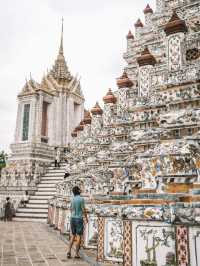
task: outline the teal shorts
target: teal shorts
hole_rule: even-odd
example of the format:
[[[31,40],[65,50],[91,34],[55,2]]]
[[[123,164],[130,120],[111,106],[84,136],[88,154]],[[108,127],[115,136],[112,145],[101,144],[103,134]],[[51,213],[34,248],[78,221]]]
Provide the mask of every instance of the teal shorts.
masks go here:
[[[84,227],[83,222],[83,218],[74,218],[72,217],[70,221],[70,223],[72,235],[83,235],[83,229]]]

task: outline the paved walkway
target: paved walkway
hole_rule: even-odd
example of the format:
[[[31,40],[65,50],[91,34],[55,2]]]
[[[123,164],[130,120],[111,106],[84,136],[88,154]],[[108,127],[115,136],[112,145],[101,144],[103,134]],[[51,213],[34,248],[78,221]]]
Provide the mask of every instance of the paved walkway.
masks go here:
[[[12,266],[16,265],[21,266],[48,266],[73,266],[77,265],[82,266],[88,266],[88,264],[82,260],[72,259],[66,259],[66,245],[63,241],[59,239],[57,235],[49,231],[48,226],[44,224],[36,223],[9,222],[5,223],[0,221],[0,266]]]

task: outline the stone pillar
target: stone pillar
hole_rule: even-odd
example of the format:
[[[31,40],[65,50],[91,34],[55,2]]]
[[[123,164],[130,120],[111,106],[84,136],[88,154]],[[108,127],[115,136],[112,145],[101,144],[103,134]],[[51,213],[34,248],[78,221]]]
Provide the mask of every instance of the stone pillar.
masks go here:
[[[49,104],[48,109],[48,144],[51,145],[56,145],[54,144],[55,142],[55,105],[54,100]]]
[[[84,113],[84,120],[83,118],[84,129],[83,134],[84,138],[86,138],[90,136],[91,134],[91,124],[92,120],[90,112],[85,110]]]
[[[121,118],[122,118],[126,115],[125,114],[127,111],[128,106],[127,97],[128,88],[120,88],[120,90],[118,92],[118,99],[117,112],[117,116]]]
[[[165,32],[167,36],[167,49],[168,67],[169,71],[175,71],[180,70],[185,62],[185,49],[184,51],[185,34],[188,30],[187,26],[184,20],[180,19],[176,12],[177,11],[174,11],[171,18],[170,19],[166,25],[164,29]]]
[[[41,131],[42,117],[42,113],[43,99],[43,95],[41,94],[40,93],[39,98],[37,102],[37,106],[36,111],[37,109],[36,122],[36,141],[40,143],[41,141]]]
[[[97,102],[96,104],[91,110],[92,116],[91,129],[91,133],[93,136],[97,136],[99,134],[102,127],[102,116],[103,112],[101,108]]]
[[[154,57],[150,52],[148,48],[149,47],[146,47],[141,54],[141,56],[137,58],[137,60],[139,67],[139,95],[142,97],[148,97],[150,91],[151,81],[151,72],[153,68],[153,67],[156,63],[156,59]]]
[[[104,104],[103,122],[103,123],[106,127],[107,126],[112,124],[113,120],[113,112],[114,106],[117,100],[117,99],[112,92],[110,88],[108,92],[103,98]]]
[[[21,141],[21,135],[22,127],[23,111],[23,105],[21,101],[19,99],[18,103],[18,107],[17,114],[16,122],[15,137],[14,142],[17,143]]]
[[[71,134],[74,127],[75,112],[74,109],[74,101],[72,97],[68,97],[67,100],[67,123],[66,127],[67,129],[66,134],[65,145],[67,145],[70,141],[71,143]]]
[[[133,52],[132,51],[132,47],[134,39],[134,37],[131,31],[129,29],[129,31],[126,37],[127,39],[127,53]]]
[[[153,11],[149,5],[148,3],[145,9],[144,8],[145,22],[146,27],[147,26],[151,26],[152,21],[151,20],[153,12]]]
[[[102,116],[100,115],[93,115],[92,117],[91,130],[91,134],[94,136],[96,136],[100,133],[102,125]]]
[[[63,132],[62,127],[63,129],[63,93],[61,92],[59,92],[59,94],[56,100],[56,129],[55,127],[56,131],[56,138],[55,145],[57,146],[61,146],[62,144],[62,140]]]
[[[127,75],[128,74],[124,71],[123,75],[119,78],[117,80],[117,85],[119,89],[118,90],[118,99],[117,112],[117,116],[123,118],[125,118],[127,111],[128,108],[127,93],[129,89],[130,88],[134,85]]]
[[[91,125],[87,124],[86,125],[85,123],[84,128],[83,134],[85,138],[90,136],[91,132]]]
[[[63,120],[61,126],[60,124],[62,133],[61,140],[61,144],[62,146],[66,146],[67,144],[67,138],[69,133],[68,132],[68,126],[70,122],[67,121],[69,121],[68,118],[68,103],[66,93],[63,93],[62,98],[62,116]],[[71,113],[73,110],[71,111],[70,109]],[[71,115],[73,115],[72,113]]]
[[[139,18],[135,24],[135,35],[136,39],[139,39],[140,37],[141,32],[143,28],[143,24]]]
[[[181,69],[185,62],[185,58],[184,47],[185,36],[184,33],[176,33],[178,34],[174,34],[167,37],[167,50],[168,66],[168,70],[171,71],[176,71]]]
[[[151,79],[150,72],[151,74],[152,66],[148,65],[150,66],[143,66],[139,68],[139,95],[142,97],[148,97],[150,91]]]
[[[36,137],[36,113],[37,103],[37,99],[35,95],[33,99],[32,98],[30,113],[30,126],[29,124],[30,131],[30,135],[29,133],[30,138],[29,140],[30,142],[34,142]]]

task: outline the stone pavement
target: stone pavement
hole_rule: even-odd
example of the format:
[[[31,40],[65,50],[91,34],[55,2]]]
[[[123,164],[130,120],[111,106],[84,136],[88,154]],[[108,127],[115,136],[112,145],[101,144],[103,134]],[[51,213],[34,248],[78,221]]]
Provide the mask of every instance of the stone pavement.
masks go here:
[[[51,232],[46,224],[39,223],[23,222],[0,222],[0,266],[12,266],[16,265],[21,266],[65,266],[71,266],[75,265],[82,266],[88,266],[88,264],[82,260],[72,259],[66,259],[66,244],[55,234]]]

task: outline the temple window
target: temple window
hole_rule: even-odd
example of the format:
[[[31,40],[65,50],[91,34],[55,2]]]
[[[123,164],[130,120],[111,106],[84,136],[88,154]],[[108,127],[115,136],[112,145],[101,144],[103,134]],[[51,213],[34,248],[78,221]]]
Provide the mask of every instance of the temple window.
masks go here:
[[[25,104],[24,107],[23,123],[22,139],[22,141],[26,141],[28,140],[29,128],[29,124],[30,108],[30,104]]]

